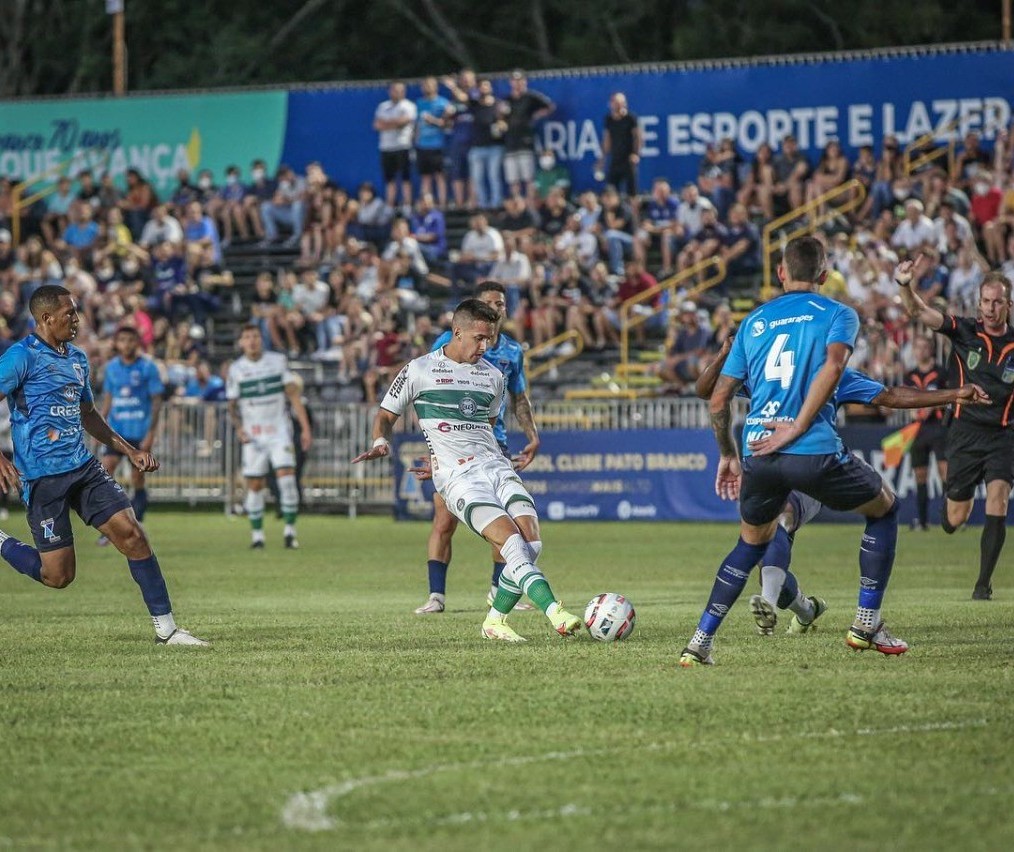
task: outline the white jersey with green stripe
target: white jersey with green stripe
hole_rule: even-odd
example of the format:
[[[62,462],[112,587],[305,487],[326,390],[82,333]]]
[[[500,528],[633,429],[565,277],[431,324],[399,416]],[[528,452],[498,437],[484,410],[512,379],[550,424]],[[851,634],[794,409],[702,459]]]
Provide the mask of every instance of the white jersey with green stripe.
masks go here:
[[[285,386],[295,380],[284,354],[265,351],[260,358],[254,361],[242,356],[231,364],[228,371],[226,397],[230,400],[237,400],[244,430],[253,437],[291,436],[291,422],[288,414]]]
[[[503,454],[494,437],[491,419],[495,420],[502,407],[506,393],[503,373],[482,359],[475,364],[455,362],[446,356],[443,348],[410,361],[401,371],[392,383],[380,407],[400,417],[405,413],[409,405],[413,406],[429,447],[434,485],[440,492],[455,474],[492,459],[503,462]]]

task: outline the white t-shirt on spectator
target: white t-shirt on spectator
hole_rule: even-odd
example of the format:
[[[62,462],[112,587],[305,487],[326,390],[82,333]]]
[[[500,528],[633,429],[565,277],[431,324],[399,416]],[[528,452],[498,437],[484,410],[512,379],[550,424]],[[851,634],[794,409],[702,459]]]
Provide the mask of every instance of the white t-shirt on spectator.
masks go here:
[[[696,204],[692,206],[685,202],[681,203],[676,216],[677,223],[683,227],[685,239],[692,239],[701,229],[702,213],[708,209],[715,209],[713,204],[709,200],[699,197]]]
[[[386,261],[393,261],[401,251],[411,256],[412,266],[419,274],[424,275],[428,274],[429,268],[421,251],[418,241],[412,235],[400,240],[393,240],[386,246],[381,258]]]
[[[302,281],[297,282],[292,288],[292,297],[294,305],[301,313],[308,314],[320,312],[327,306],[330,296],[330,287],[319,279],[311,284],[307,284]]]
[[[182,226],[174,217],[166,215],[161,223],[152,217],[144,225],[139,243],[142,247],[149,247],[164,242],[181,243],[184,236]]]
[[[951,303],[960,307],[962,313],[974,308],[978,300],[978,289],[984,276],[979,266],[973,263],[968,269],[957,266],[951,270],[948,280],[948,295]]]
[[[554,244],[554,248],[558,253],[566,254],[573,249],[576,253],[579,265],[586,270],[595,264],[598,258],[598,241],[593,233],[587,232],[574,233],[568,230],[558,236]]]
[[[506,285],[524,287],[529,284],[532,276],[532,270],[531,263],[527,255],[518,250],[514,250],[509,257],[496,263],[490,273],[490,277],[500,281]]]
[[[958,213],[954,213],[953,218],[956,228],[956,233],[962,244],[972,237],[972,229],[970,224],[966,218]],[[934,220],[935,240],[935,246],[942,252],[946,252],[947,248],[947,238],[945,228],[946,221],[942,217],[938,217]]]
[[[914,225],[907,217],[900,223],[891,238],[891,245],[896,248],[903,248],[910,251],[925,243],[936,244],[936,232],[933,222],[927,216],[921,215]]]
[[[502,237],[499,232],[488,226],[484,233],[480,234],[477,230],[470,230],[466,233],[462,243],[461,252],[472,255],[476,260],[494,262],[504,258],[504,245]]]
[[[379,150],[383,152],[409,150],[412,146],[417,110],[416,105],[406,98],[396,103],[389,99],[380,104],[375,113],[375,119],[389,121],[408,119],[408,123],[396,129],[379,131]]]

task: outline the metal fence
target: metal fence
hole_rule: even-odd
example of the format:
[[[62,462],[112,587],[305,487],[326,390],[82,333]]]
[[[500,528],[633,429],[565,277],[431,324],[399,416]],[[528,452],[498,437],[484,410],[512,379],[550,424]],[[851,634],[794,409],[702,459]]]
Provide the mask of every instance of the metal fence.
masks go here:
[[[176,401],[165,407],[155,448],[162,468],[149,479],[148,490],[152,501],[218,505],[229,513],[243,497],[239,444],[230,425],[225,404],[181,404]],[[378,510],[393,505],[392,461],[388,458],[353,466],[350,460],[369,445],[376,407],[358,403],[335,404],[317,401],[308,405],[313,424],[314,442],[301,467],[302,504],[309,508],[355,513],[360,509]],[[563,431],[710,428],[707,404],[696,399],[659,399],[640,400],[546,401],[533,403],[541,431]],[[399,422],[399,431],[412,432],[418,429],[413,416]],[[745,405],[740,401],[738,416],[745,414]]]

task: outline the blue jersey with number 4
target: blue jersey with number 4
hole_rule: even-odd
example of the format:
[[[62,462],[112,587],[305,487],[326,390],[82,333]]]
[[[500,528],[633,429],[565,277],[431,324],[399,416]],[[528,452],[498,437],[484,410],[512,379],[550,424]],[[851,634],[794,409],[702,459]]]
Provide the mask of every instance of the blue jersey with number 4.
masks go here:
[[[524,350],[519,342],[506,333],[501,333],[493,347],[487,349],[483,356],[484,360],[496,367],[504,376],[505,385],[509,395],[519,394],[528,390],[524,364]],[[507,441],[507,436],[504,419],[507,404],[505,396],[504,404],[498,414],[494,429],[494,436],[498,443],[505,445]],[[452,331],[444,331],[431,348],[431,352],[440,349],[452,340]]]
[[[721,374],[743,381],[750,389],[751,405],[744,427],[742,447],[744,455],[751,455],[747,444],[766,435],[763,425],[769,421],[792,420],[798,416],[811,384],[825,363],[827,346],[833,343],[842,343],[853,349],[860,324],[854,309],[809,291],[786,293],[756,309],[743,321]],[[838,454],[843,448],[835,427],[835,405],[830,399],[818,413],[805,433],[780,451],[787,454],[810,455]]]

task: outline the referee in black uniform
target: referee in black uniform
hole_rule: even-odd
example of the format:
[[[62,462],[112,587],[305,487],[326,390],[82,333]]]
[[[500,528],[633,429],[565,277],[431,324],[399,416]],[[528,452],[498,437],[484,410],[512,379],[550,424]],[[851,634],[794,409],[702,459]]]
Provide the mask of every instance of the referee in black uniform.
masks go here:
[[[1011,282],[999,272],[986,273],[980,287],[978,318],[949,316],[927,305],[909,285],[921,275],[925,261],[921,255],[915,260],[901,263],[894,274],[908,315],[951,339],[952,351],[948,367],[950,384],[957,386],[973,381],[984,389],[991,399],[991,404],[975,407],[955,406],[946,444],[948,471],[946,490],[947,503],[941,524],[946,533],[953,533],[970,516],[976,487],[984,481],[986,485],[986,515],[981,537],[979,576],[971,597],[976,600],[991,600],[992,594],[991,579],[1005,540],[1007,510],[1014,477],[1014,330],[1010,328]]]

